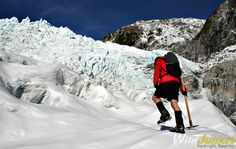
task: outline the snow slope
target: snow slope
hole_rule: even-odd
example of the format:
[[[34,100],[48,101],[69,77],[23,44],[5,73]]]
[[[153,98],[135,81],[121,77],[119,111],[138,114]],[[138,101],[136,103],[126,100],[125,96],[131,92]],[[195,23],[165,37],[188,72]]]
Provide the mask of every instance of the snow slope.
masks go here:
[[[161,148],[198,148],[196,143],[175,143],[176,134],[169,132],[167,128],[176,124],[174,118],[163,126],[157,126],[156,122],[160,115],[155,106],[150,100],[150,96],[153,91],[152,82],[152,72],[151,65],[157,55],[163,55],[167,51],[160,50],[149,52],[137,49],[110,43],[104,43],[87,38],[75,34],[66,28],[58,28],[51,26],[45,21],[30,22],[27,18],[20,23],[15,18],[0,21],[0,82],[0,134],[1,138],[0,143],[0,148],[6,149],[35,149],[39,148],[76,149],[96,148],[100,149],[109,148],[119,149],[156,148],[157,146]],[[190,100],[189,103],[191,110],[194,124],[201,125],[195,130],[186,130],[185,137],[201,137],[206,134],[210,136],[236,136],[236,131],[235,126],[214,106],[208,101],[204,99],[198,100]],[[179,56],[179,58],[186,74],[192,71],[200,71],[199,65],[189,61]],[[188,121],[184,103],[181,97],[179,106],[183,109],[185,125],[188,126]],[[171,113],[173,115],[170,105],[165,104]],[[20,54],[25,56],[15,55]]]
[[[1,118],[0,131],[1,138],[0,143],[0,148],[17,149],[56,148],[61,149],[72,148],[96,148],[100,149],[109,148],[127,148],[131,149],[142,148],[156,148],[157,145],[162,148],[185,147],[197,148],[197,143],[174,143],[175,134],[168,131],[166,127],[174,125],[174,119],[162,126],[157,126],[155,122],[159,116],[159,114],[154,106],[144,101],[138,103],[130,101],[127,97],[120,93],[108,94],[107,90],[100,86],[94,86],[88,87],[83,79],[73,71],[64,66],[53,63],[45,63],[9,53],[1,53],[0,74],[1,81],[0,88],[0,116]],[[190,105],[195,123],[200,124],[198,131],[194,130],[186,130],[186,137],[201,136],[205,134],[212,136],[221,136],[223,137],[235,135],[236,133],[235,127],[228,121],[226,117],[209,102],[205,100],[195,100],[190,102]],[[28,95],[35,96],[43,94],[38,90],[34,90],[36,85],[38,89],[43,85],[46,93],[40,105],[26,102]],[[23,92],[20,101],[11,90],[17,88],[20,84],[28,89]],[[59,83],[60,79],[55,79],[52,72],[56,72],[59,70],[64,70],[64,74],[72,74],[70,75],[63,75],[66,83]],[[75,88],[80,85],[83,90],[91,90],[88,92],[81,92],[83,96],[70,93],[68,86]],[[104,101],[109,102],[113,98],[117,98],[113,102],[111,108],[104,108]],[[79,80],[76,85],[70,83],[71,75],[74,80]],[[184,112],[185,125],[187,126],[186,112]],[[184,104],[181,98],[180,106],[184,109]],[[92,102],[86,98],[91,97]],[[97,87],[101,88],[98,90],[94,89]],[[166,108],[170,109],[169,104]]]

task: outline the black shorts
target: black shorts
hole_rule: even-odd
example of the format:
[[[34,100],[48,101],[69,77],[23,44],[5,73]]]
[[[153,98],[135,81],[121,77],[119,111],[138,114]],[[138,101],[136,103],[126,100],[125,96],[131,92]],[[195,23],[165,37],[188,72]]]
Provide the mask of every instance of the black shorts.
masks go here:
[[[178,101],[179,88],[180,84],[177,82],[170,82],[166,83],[163,83],[161,84],[157,87],[155,92],[154,95],[159,98],[165,98],[169,101],[172,101],[170,100],[174,99]]]

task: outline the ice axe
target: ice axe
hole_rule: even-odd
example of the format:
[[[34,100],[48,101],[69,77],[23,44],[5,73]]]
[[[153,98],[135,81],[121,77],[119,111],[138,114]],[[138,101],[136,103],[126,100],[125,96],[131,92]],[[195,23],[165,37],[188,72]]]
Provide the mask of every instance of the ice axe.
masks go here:
[[[185,105],[186,103],[187,112],[189,120],[189,124],[190,126],[186,128],[193,128],[198,126],[200,125],[193,125],[192,121],[191,116],[190,110],[188,104],[187,96],[184,95]],[[185,85],[183,79],[181,79],[181,80],[183,91],[186,91]]]

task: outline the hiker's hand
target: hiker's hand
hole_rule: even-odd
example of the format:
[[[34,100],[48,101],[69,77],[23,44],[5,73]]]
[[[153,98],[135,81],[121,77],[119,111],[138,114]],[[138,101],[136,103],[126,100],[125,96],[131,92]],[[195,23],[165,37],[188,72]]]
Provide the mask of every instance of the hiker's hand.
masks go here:
[[[157,88],[158,86],[158,84],[154,84],[154,87]]]
[[[182,95],[187,96],[187,91],[182,91]]]

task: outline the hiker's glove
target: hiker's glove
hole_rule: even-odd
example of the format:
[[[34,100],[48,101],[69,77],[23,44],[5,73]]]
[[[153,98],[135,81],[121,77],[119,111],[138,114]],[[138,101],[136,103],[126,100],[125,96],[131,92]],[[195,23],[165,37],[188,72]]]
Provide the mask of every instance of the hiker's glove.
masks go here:
[[[154,87],[157,88],[158,86],[158,84],[154,84]]]
[[[187,91],[182,91],[182,95],[187,96]]]

